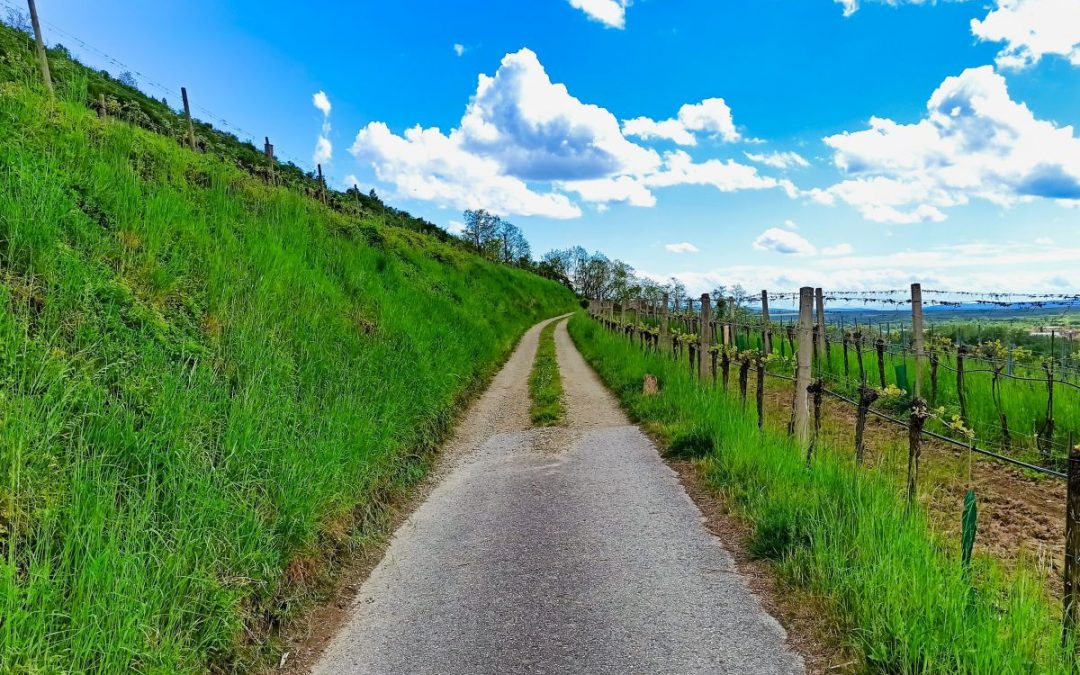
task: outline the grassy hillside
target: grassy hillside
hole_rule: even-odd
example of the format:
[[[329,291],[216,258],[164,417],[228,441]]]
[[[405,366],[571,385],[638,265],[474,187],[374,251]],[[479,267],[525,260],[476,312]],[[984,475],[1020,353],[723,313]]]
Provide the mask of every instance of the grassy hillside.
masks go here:
[[[0,669],[18,672],[197,672],[208,668],[245,670],[268,652],[261,644],[297,607],[327,560],[356,540],[355,528],[376,518],[390,495],[422,471],[422,456],[444,436],[458,407],[496,367],[528,324],[570,309],[574,300],[566,289],[527,273],[482,261],[462,249],[410,231],[334,212],[296,191],[270,187],[234,164],[183,149],[174,140],[111,118],[102,120],[83,105],[87,90],[67,87],[54,105],[22,83],[0,81]]]

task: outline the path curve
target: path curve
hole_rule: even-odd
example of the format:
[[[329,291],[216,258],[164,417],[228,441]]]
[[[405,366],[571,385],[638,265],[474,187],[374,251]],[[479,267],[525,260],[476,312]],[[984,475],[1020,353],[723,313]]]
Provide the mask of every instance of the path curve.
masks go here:
[[[313,672],[321,674],[459,674],[463,675],[677,673],[803,673],[803,661],[786,647],[784,630],[760,605],[736,571],[732,558],[702,524],[701,515],[650,441],[625,415],[574,347],[563,322],[556,329],[557,354],[568,406],[567,428],[529,430],[527,380],[542,323],[529,331],[488,391],[473,408],[452,444],[455,458],[438,486],[396,534],[385,556],[358,593],[350,622],[327,650]]]

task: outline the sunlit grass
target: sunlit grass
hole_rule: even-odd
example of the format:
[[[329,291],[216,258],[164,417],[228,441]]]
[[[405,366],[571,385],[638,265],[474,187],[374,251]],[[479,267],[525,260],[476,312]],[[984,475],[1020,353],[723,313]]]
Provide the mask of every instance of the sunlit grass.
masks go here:
[[[539,343],[529,381],[529,386],[532,403],[530,410],[530,416],[533,424],[537,426],[556,426],[564,421],[566,412],[563,400],[563,388],[557,361],[554,331],[558,322],[552,321],[543,328],[539,336]]]
[[[909,511],[894,478],[884,471],[855,468],[848,453],[820,447],[809,469],[804,454],[785,433],[757,430],[753,410],[744,412],[736,399],[700,385],[684,367],[665,355],[648,355],[579,313],[570,321],[570,333],[585,357],[620,398],[635,420],[649,425],[678,447],[693,449],[711,483],[753,527],[751,549],[757,556],[771,560],[785,579],[829,600],[850,643],[861,651],[871,672],[897,673],[1071,673],[1061,646],[1060,610],[1047,599],[1039,573],[1023,567],[1008,574],[989,557],[977,557],[970,573],[961,566],[958,542],[942,542],[932,534],[925,515],[918,507]],[[640,385],[646,373],[659,378],[660,395],[644,396]]]
[[[266,658],[265,642],[306,602],[311,577],[326,559],[348,549],[396,492],[423,472],[422,456],[445,437],[456,412],[505,358],[525,327],[573,307],[572,294],[556,284],[481,259],[416,233],[342,216],[297,193],[268,186],[230,165],[114,120],[100,120],[75,101],[50,102],[26,86],[0,83],[0,672],[204,672],[209,668],[246,671]]]

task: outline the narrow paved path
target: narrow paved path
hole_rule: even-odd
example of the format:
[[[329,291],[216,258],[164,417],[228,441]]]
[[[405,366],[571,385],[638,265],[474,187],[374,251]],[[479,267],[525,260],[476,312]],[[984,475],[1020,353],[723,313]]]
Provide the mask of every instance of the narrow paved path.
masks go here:
[[[735,570],[732,558],[702,524],[700,514],[649,439],[628,420],[571,343],[564,322],[556,329],[557,351],[568,404],[568,427],[529,431],[527,382],[540,326],[530,330],[484,397],[473,408],[452,445],[447,475],[396,534],[385,556],[359,592],[350,622],[325,653],[315,673],[508,675],[522,673],[593,674],[802,673],[802,660],[786,648],[782,627],[762,609]]]

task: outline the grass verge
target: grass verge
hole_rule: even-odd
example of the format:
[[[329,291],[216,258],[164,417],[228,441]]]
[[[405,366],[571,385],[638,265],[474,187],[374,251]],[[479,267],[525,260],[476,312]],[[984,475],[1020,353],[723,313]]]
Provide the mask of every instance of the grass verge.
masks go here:
[[[543,328],[539,336],[539,343],[529,381],[529,387],[532,404],[530,410],[531,421],[534,425],[542,427],[562,424],[565,418],[566,412],[563,400],[563,388],[557,361],[554,333],[558,321],[551,321]]]
[[[112,118],[100,119],[83,105],[85,91],[62,91],[53,102],[29,85],[0,81],[0,672],[248,672],[276,659],[274,635],[310,602],[313,585],[333,558],[348,552],[382,520],[388,502],[425,471],[425,455],[447,435],[456,411],[501,363],[526,327],[574,306],[572,293],[535,275],[493,264],[423,234],[387,226],[379,216],[345,216],[294,190],[270,186],[230,163]]]
[[[655,430],[682,454],[697,454],[712,485],[752,526],[751,551],[770,562],[786,580],[830,600],[849,640],[875,673],[1068,673],[1074,665],[1061,647],[1060,612],[1048,602],[1037,574],[1025,568],[1006,574],[994,560],[980,556],[969,571],[961,566],[957,542],[945,543],[934,536],[921,509],[908,511],[891,478],[873,470],[856,470],[845,453],[821,447],[809,468],[798,446],[783,433],[758,431],[752,412],[744,413],[738,402],[701,386],[681,365],[664,356],[646,354],[620,336],[609,333],[581,313],[570,319],[570,332],[582,354],[620,398],[631,417]],[[646,373],[657,376],[662,391],[656,396],[643,396],[641,384]]]

